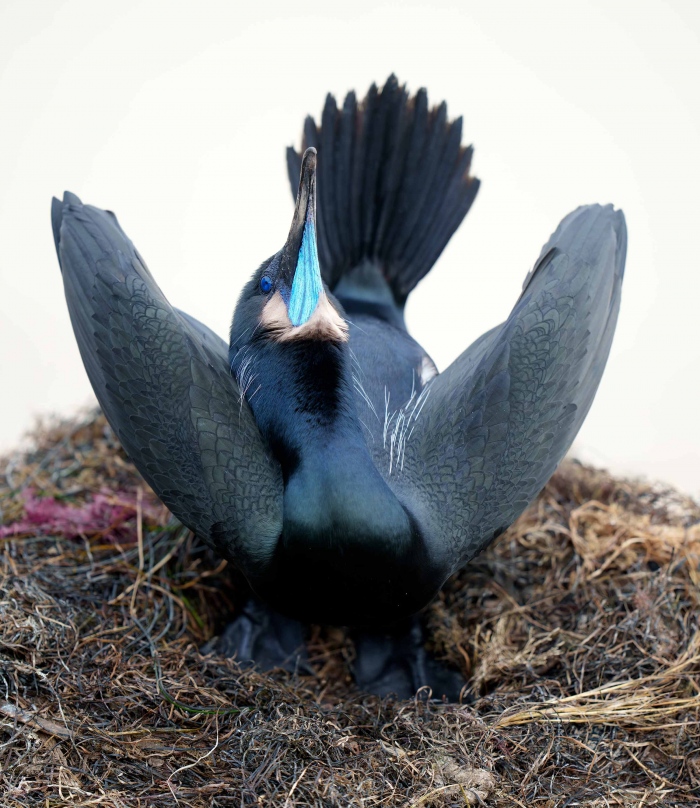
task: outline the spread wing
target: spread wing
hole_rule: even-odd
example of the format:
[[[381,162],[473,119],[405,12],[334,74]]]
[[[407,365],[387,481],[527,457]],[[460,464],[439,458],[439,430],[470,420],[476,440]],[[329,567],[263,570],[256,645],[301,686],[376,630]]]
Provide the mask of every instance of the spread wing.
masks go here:
[[[55,238],[70,316],[84,365],[103,411],[136,466],[161,499],[182,522],[249,573],[271,556],[282,528],[282,481],[279,467],[268,452],[248,406],[229,370],[226,344],[201,323],[171,307],[113,214],[83,204],[75,195],[65,194],[63,202],[54,199],[52,214]]]
[[[565,218],[542,251],[538,261],[525,280],[522,294],[507,320],[475,342],[446,371],[430,381],[405,415],[406,424],[391,451],[392,472],[386,480],[414,513],[424,531],[432,552],[455,571],[513,522],[542,489],[572,443],[592,403],[606,363],[618,315],[627,241],[624,215],[609,207],[589,206],[578,209]]]

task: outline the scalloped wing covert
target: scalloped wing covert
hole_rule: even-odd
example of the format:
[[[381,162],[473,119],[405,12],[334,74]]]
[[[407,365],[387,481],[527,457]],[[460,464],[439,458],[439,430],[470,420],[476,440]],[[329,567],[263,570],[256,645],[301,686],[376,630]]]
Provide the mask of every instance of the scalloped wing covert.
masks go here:
[[[507,321],[475,342],[448,369],[427,384],[420,413],[400,450],[404,455],[386,479],[419,520],[433,554],[454,571],[465,564],[514,521],[536,497],[570,447],[590,407],[604,369],[617,320],[626,249],[625,217],[610,207],[590,206],[578,209],[565,218],[543,249],[540,258],[526,279],[522,294]]]
[[[165,504],[187,526],[250,574],[273,553],[282,525],[282,480],[279,466],[267,450],[247,404],[228,368],[227,345],[204,325],[171,307],[113,214],[83,204],[73,194],[66,194],[62,203],[54,199],[53,225],[69,311],[84,364],[103,411],[135,465]]]

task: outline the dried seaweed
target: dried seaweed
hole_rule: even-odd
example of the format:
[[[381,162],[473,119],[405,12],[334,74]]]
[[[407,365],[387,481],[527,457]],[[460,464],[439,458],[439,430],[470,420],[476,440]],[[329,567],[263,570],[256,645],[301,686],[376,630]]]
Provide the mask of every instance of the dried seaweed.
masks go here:
[[[201,649],[236,612],[239,580],[169,515],[130,465],[102,416],[91,412],[81,420],[38,428],[29,447],[0,463],[0,805],[4,808],[31,806],[189,806],[543,806],[686,806],[700,803],[700,506],[672,491],[621,479],[572,463],[564,464],[537,501],[496,544],[449,583],[427,614],[432,651],[464,670],[470,682],[462,704],[439,704],[422,692],[412,701],[383,700],[357,692],[347,669],[353,647],[342,628],[311,627],[309,645],[314,675],[261,674]]]

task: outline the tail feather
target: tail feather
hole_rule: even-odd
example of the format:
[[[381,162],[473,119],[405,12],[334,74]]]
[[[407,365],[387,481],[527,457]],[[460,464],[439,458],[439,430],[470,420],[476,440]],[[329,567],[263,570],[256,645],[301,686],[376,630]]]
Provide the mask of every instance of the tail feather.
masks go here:
[[[340,109],[332,95],[327,96],[319,127],[310,115],[305,121],[301,153],[290,147],[287,152],[288,174],[295,194],[303,151],[312,145],[319,151],[317,209],[319,254],[324,280],[333,289],[343,275],[368,260],[378,266],[397,303],[402,306],[410,292],[429,271],[470,208],[479,187],[479,180],[469,175],[473,149],[461,145],[462,118],[449,121],[445,102],[431,109],[424,88],[411,97],[392,74],[380,91],[374,84],[359,104],[353,91],[348,93]]]

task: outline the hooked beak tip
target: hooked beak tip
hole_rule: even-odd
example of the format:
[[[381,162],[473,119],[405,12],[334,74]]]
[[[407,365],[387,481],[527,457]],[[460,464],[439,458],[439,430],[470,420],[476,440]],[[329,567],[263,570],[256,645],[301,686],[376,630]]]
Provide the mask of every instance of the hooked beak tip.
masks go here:
[[[310,147],[305,150],[302,159],[301,173],[302,178],[307,171],[315,171],[317,160],[317,151],[315,147]]]

